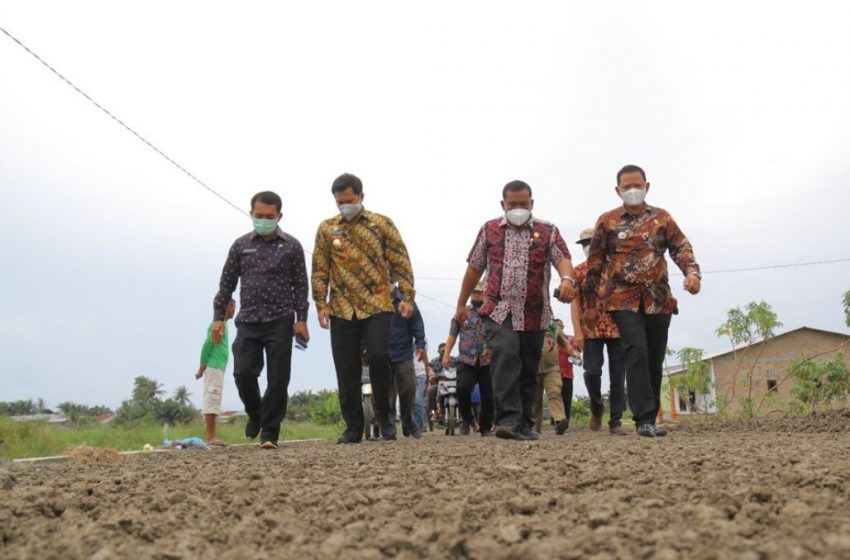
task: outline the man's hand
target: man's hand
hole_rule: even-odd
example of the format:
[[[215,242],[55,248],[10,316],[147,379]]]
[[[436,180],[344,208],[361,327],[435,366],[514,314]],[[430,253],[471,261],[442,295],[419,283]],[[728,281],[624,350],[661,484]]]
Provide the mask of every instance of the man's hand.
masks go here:
[[[587,331],[588,332],[592,332],[595,328],[599,320],[599,312],[594,308],[589,308],[584,311],[583,317],[583,324]]]
[[[576,352],[581,353],[583,352],[585,339],[583,333],[576,333],[573,338],[571,345],[573,354]]]
[[[692,274],[685,277],[684,282],[684,289],[690,293],[694,295],[699,294],[701,287],[701,282],[699,278]]]
[[[413,315],[413,307],[412,303],[401,301],[398,307],[398,312],[402,318],[406,319],[410,319]]]
[[[448,353],[449,352],[445,352],[442,361],[443,367],[447,369],[450,368],[451,359]]]
[[[222,320],[217,320],[213,322],[212,331],[212,341],[214,345],[218,345],[222,343],[225,322]]]
[[[416,352],[417,359],[421,362],[426,363],[428,362],[428,358],[426,350],[423,348],[419,348]]]
[[[467,320],[467,308],[465,303],[461,304],[458,304],[454,317],[462,326]]]
[[[479,358],[483,361],[489,361],[492,357],[492,348],[488,347],[483,350]]]
[[[559,293],[557,299],[563,303],[569,303],[575,298],[577,291],[574,282],[565,279],[561,281],[559,289]]]
[[[205,370],[206,369],[204,365],[201,365],[195,374],[195,379],[199,379],[203,377]]]
[[[293,329],[294,333],[300,334],[305,340],[305,341],[309,342],[310,337],[309,332],[306,321],[299,321],[294,324]]]
[[[321,328],[325,329],[329,329],[330,325],[330,309],[326,308],[319,311],[318,318]]]

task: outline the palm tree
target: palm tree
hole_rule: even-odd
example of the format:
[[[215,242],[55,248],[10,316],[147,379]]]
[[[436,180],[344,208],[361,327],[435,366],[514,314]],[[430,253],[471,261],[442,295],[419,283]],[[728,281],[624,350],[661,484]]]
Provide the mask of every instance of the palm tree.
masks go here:
[[[189,398],[191,395],[186,386],[182,385],[175,390],[174,396],[174,400],[182,406],[186,406],[190,404]]]

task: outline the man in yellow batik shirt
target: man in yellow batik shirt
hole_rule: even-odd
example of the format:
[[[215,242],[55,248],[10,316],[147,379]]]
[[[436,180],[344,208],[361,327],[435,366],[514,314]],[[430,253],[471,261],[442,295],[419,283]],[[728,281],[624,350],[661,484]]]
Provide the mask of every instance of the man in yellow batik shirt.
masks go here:
[[[404,318],[412,317],[415,292],[412,268],[405,244],[391,219],[363,209],[364,194],[361,179],[351,174],[343,174],[333,182],[332,191],[340,214],[321,222],[316,235],[312,271],[312,289],[321,327],[331,331],[331,344],[337,377],[341,412],[347,427],[337,443],[358,443],[362,440],[364,419],[361,402],[361,357],[364,347],[368,358],[376,411],[382,437],[386,440],[396,440],[395,419],[390,417],[389,400],[390,364],[388,349],[390,323],[394,312],[391,282],[397,282],[401,300],[397,312]]]

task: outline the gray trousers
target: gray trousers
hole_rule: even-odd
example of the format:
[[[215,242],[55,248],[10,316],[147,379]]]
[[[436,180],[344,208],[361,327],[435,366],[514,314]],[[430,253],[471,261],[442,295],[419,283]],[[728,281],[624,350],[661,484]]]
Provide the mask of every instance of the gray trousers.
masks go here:
[[[397,394],[400,406],[400,413],[401,423],[404,431],[407,435],[411,435],[420,430],[414,421],[413,414],[416,397],[416,376],[413,359],[400,362],[391,362],[391,378],[390,389],[391,397],[390,410],[395,410],[395,395]]]
[[[514,429],[533,426],[534,406],[537,375],[545,335],[545,331],[514,331],[512,317],[508,316],[501,325],[486,316],[484,321],[485,335],[492,350],[490,369],[493,383],[494,409],[494,425]]]

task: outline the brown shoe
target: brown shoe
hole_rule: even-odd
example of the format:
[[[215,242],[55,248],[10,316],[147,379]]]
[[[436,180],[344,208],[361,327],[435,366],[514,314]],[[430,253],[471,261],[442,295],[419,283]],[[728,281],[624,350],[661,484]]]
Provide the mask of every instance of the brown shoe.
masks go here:
[[[598,431],[601,429],[602,421],[602,415],[593,415],[590,420],[589,426],[591,431]]]
[[[625,436],[629,434],[629,433],[626,429],[621,426],[614,426],[609,428],[609,434],[613,436]]]

